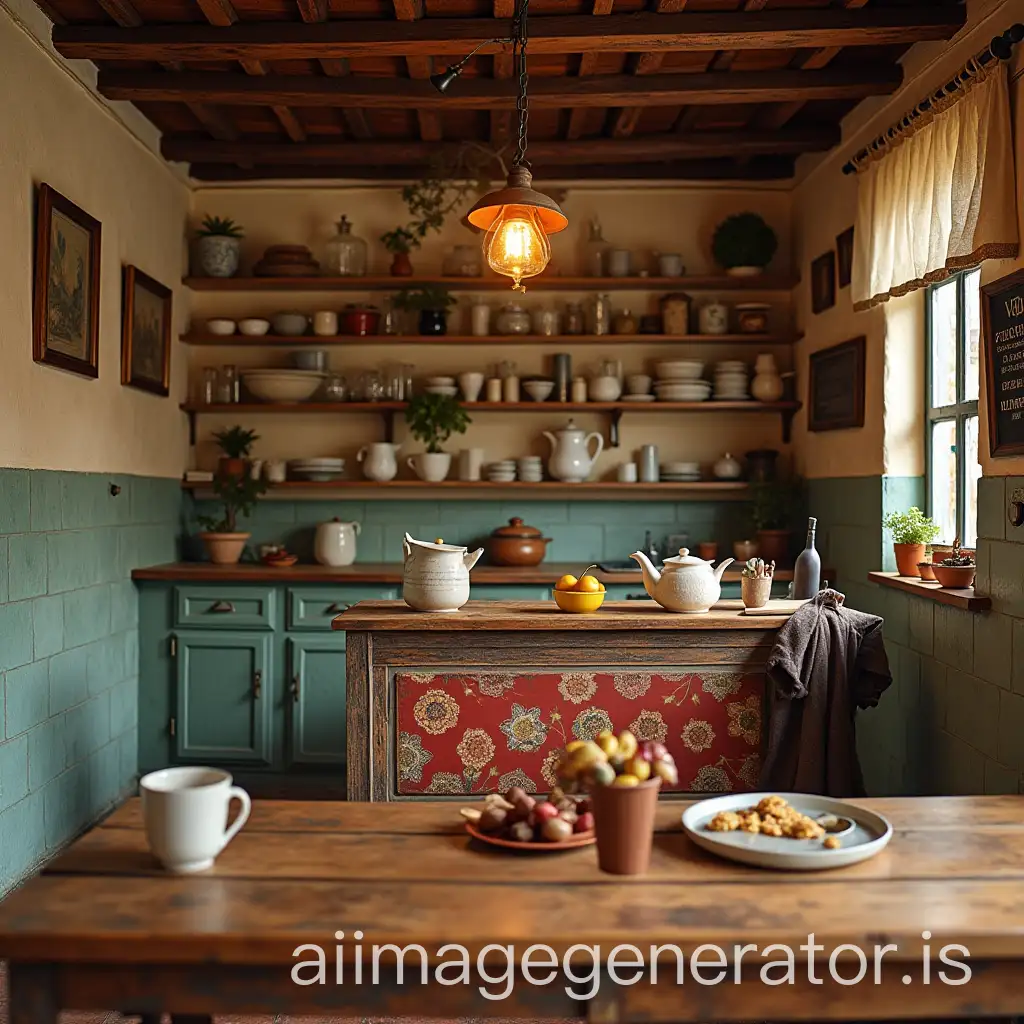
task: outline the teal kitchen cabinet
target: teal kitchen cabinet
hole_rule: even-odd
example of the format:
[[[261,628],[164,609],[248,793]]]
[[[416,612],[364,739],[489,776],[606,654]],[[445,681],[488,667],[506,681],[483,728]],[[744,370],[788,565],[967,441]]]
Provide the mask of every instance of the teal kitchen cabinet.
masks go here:
[[[290,679],[286,702],[289,708],[290,738],[288,756],[290,764],[321,765],[345,765],[346,743],[345,634],[336,634],[288,638]]]
[[[176,667],[175,716],[170,727],[177,761],[184,762],[268,765],[272,762],[271,708],[272,704],[270,639],[268,634],[225,631],[180,631],[174,635],[173,651]]]

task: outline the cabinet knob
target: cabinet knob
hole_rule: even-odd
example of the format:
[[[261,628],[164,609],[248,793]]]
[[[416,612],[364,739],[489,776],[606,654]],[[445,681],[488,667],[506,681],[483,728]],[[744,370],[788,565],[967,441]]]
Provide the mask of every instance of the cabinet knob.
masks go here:
[[[255,670],[253,678],[253,695],[254,699],[260,699],[262,688],[262,670]]]
[[[291,688],[294,703],[298,703],[300,699],[300,677],[297,672],[293,677]]]
[[[343,612],[351,606],[347,603],[333,602],[327,609],[327,614],[331,614],[335,615]]]
[[[235,613],[235,608],[232,602],[226,601],[218,601],[211,605],[209,610],[211,613],[226,614]]]

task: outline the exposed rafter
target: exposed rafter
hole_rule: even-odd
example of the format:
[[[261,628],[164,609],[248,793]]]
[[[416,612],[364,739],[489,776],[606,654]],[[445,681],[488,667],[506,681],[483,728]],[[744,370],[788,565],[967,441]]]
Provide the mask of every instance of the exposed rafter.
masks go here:
[[[442,137],[441,117],[434,111],[424,108],[417,108],[416,113],[420,138],[425,141],[439,141]],[[392,0],[396,17],[400,21],[411,22],[422,18],[424,13],[423,0]],[[430,55],[415,55],[406,57],[406,65],[410,78],[416,80],[427,80],[433,72],[432,59]]]
[[[492,147],[501,148],[510,141],[512,120],[511,115],[507,110],[491,108],[489,135]],[[504,82],[502,88],[509,88],[507,81],[514,74],[514,58],[508,50],[495,54],[493,61],[493,76],[496,81]],[[515,12],[515,0],[493,0],[493,18],[502,21],[511,21]],[[503,30],[499,29],[496,34],[501,35]]]
[[[583,133],[585,122],[585,112],[580,108],[572,108],[566,132],[567,139],[572,140],[579,138]],[[598,66],[598,52],[586,52],[581,55],[578,71],[580,78],[595,74]],[[612,12],[614,0],[593,0],[592,14],[596,16],[608,16]]]

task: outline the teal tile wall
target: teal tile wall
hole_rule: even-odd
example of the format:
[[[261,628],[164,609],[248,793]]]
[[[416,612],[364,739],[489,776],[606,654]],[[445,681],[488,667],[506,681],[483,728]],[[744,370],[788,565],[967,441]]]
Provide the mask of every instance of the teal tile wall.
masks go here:
[[[0,893],[6,891],[131,788],[136,775],[138,682],[137,594],[129,576],[134,567],[176,559],[182,501],[178,481],[125,476],[0,469],[0,726]]]
[[[815,480],[810,485],[811,513],[820,515],[823,558],[836,565],[849,605],[884,616],[886,646],[895,682],[876,708],[858,714],[858,742],[868,790],[876,794],[929,794],[1024,793],[1024,529],[1009,526],[1005,514],[1006,503],[1017,489],[1024,489],[1024,478],[983,478],[979,484],[979,525],[977,590],[992,596],[993,611],[974,614],[864,582],[868,570],[878,565],[892,569],[891,543],[878,524],[887,511],[925,504],[921,478],[870,477]]]
[[[733,540],[751,535],[748,504],[740,502],[722,502],[474,501],[439,501],[296,502],[275,500],[262,502],[242,528],[253,533],[252,544],[284,543],[303,559],[311,558],[316,524],[334,517],[361,522],[357,561],[365,562],[402,561],[401,542],[404,531],[424,540],[440,536],[452,543],[474,544],[517,515],[552,539],[547,556],[548,561],[579,562],[601,559],[625,559],[643,543],[648,528],[659,545],[669,534],[688,533],[692,545],[705,540],[717,541],[723,553],[729,552]],[[207,506],[200,501],[192,510],[202,515]]]

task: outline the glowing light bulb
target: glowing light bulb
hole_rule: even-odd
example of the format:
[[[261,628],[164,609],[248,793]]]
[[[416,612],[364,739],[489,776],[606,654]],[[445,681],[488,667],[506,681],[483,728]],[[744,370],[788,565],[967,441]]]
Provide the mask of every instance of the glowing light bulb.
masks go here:
[[[551,257],[550,244],[535,207],[520,205],[504,205],[486,233],[483,244],[483,251],[489,266],[498,273],[513,279],[514,290],[525,291],[521,280],[540,274],[547,266]]]

